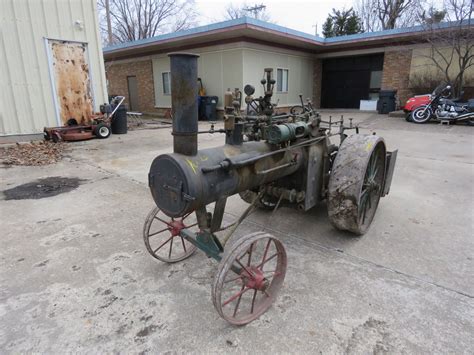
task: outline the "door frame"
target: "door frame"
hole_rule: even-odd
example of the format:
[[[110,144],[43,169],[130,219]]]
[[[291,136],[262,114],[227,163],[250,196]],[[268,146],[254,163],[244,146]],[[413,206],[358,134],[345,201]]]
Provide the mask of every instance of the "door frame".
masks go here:
[[[88,46],[88,42],[78,41],[76,40],[60,39],[49,37],[43,37],[43,39],[45,46],[48,64],[48,69],[53,99],[53,103],[55,111],[56,117],[56,122],[58,126],[63,126],[61,119],[59,102],[58,101],[56,84],[55,79],[55,75],[53,67],[53,60],[51,48],[50,41],[54,41],[76,43],[84,45],[87,53],[85,57],[89,70],[89,77],[92,107],[93,113],[95,106],[95,96],[93,76],[90,57],[90,52]]]

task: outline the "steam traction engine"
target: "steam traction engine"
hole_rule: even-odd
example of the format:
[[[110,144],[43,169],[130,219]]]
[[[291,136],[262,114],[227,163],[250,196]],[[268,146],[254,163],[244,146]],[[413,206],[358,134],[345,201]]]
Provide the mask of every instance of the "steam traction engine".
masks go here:
[[[256,208],[275,209],[282,205],[293,206],[302,211],[307,211],[323,200],[327,201],[329,219],[336,228],[361,235],[367,231],[374,217],[380,198],[389,192],[397,152],[387,152],[383,137],[358,134],[358,128],[351,123],[346,127],[342,119],[335,122],[322,120],[309,103],[286,115],[276,115],[271,99],[275,82],[272,76],[272,69],[266,69],[261,83],[264,88],[264,96],[253,98],[255,89],[249,85],[244,88],[247,113],[241,115],[240,102],[236,101],[233,108],[228,108],[224,120],[224,129],[205,131],[205,133],[225,133],[225,146],[198,150],[197,137],[198,132],[197,81],[197,55],[184,53],[170,54],[171,70],[174,153],[163,154],[154,159],[149,171],[149,186],[157,207],[150,212],[144,226],[144,238],[147,249],[155,259],[171,263],[187,259],[198,247],[208,256],[220,261],[212,287],[212,299],[217,312],[230,323],[241,325],[256,319],[268,309],[282,285],[285,276],[287,261],[285,249],[280,240],[267,232],[257,232],[231,241],[230,237],[241,222]],[[238,193],[250,205],[237,221],[223,228],[222,223],[227,197]],[[339,138],[339,146],[331,144],[330,137]],[[213,213],[208,212],[206,206],[215,202]],[[346,134],[350,129],[355,131],[353,135]]]

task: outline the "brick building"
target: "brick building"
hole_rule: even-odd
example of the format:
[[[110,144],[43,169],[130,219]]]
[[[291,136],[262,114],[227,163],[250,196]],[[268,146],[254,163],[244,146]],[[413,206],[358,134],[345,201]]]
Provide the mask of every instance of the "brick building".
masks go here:
[[[265,67],[273,68],[277,83],[274,98],[282,108],[299,104],[299,93],[311,98],[318,108],[359,108],[361,100],[377,101],[379,90],[390,89],[397,90],[399,102],[403,104],[413,93],[410,86],[410,78],[414,75],[435,70],[422,54],[428,46],[423,37],[424,29],[420,26],[416,27],[344,36],[326,39],[262,21],[244,17],[197,28],[104,48],[104,55],[110,94],[126,96],[131,110],[144,112],[165,114],[171,107],[169,83],[169,60],[166,53],[178,51],[185,51],[199,54],[199,75],[209,96],[219,96],[218,109],[222,109],[222,100],[226,89],[243,88],[246,83],[256,86],[256,96],[262,93],[260,82]],[[441,24],[440,31],[449,28],[449,24]],[[466,75],[474,77],[474,68]]]

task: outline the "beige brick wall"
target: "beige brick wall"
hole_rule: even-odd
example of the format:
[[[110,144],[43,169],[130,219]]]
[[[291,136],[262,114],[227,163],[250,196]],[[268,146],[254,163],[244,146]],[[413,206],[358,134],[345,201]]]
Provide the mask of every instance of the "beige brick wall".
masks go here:
[[[313,61],[313,95],[312,102],[313,100],[313,105],[316,109],[321,107],[321,97],[322,75],[322,60],[317,58],[316,57]]]
[[[106,67],[108,83],[108,91],[110,95],[120,95],[126,97],[126,102],[128,105],[128,91],[127,76],[136,76],[138,89],[138,109],[134,110],[146,113],[159,113],[159,110],[155,108],[154,97],[153,73],[151,60],[142,60],[140,61],[121,63],[114,63],[112,62],[106,63]]]
[[[401,50],[387,51],[384,55],[383,73],[382,80],[382,90],[387,89],[393,89],[397,90],[397,94],[400,102],[403,105],[408,98],[412,96],[412,92],[409,88],[410,71],[412,56],[412,49],[403,49]]]

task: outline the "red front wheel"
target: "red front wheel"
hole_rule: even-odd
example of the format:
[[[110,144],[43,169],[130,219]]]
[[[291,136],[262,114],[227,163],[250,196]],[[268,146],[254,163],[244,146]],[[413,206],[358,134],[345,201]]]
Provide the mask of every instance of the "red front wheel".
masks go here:
[[[276,238],[269,233],[258,232],[243,237],[234,243],[229,253],[224,256],[218,267],[218,271],[215,277],[212,289],[212,299],[217,312],[227,321],[236,325],[244,325],[258,318],[270,307],[282,285],[286,274],[287,258],[283,244]]]
[[[146,219],[143,230],[143,235],[146,248],[153,257],[163,262],[172,263],[183,260],[191,256],[195,252],[196,247],[181,236],[179,232],[183,229],[198,229],[195,214],[189,213],[180,218],[171,218],[167,216],[159,209],[156,206],[149,214]]]

